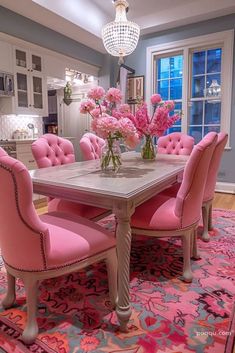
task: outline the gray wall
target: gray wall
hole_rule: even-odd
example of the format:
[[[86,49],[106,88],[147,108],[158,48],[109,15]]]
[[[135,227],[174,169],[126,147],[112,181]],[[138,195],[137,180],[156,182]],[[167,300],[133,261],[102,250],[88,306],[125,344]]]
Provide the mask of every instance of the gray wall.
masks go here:
[[[146,75],[146,48],[155,45],[184,39],[196,36],[217,32],[231,29],[235,29],[235,14],[222,17],[211,20],[176,28],[171,30],[165,31],[143,36],[140,40],[134,53],[129,56],[126,61],[126,64],[136,70],[136,75]],[[234,50],[233,71],[233,81],[232,104],[231,131],[230,139],[231,149],[224,152],[218,179],[220,181],[235,183],[235,107],[235,52]]]
[[[53,30],[39,24],[27,18],[13,12],[4,7],[0,6],[0,32],[2,32],[35,44],[60,53],[69,56],[87,63],[101,67],[103,66],[103,62],[105,59],[105,55],[74,40],[67,37]]]

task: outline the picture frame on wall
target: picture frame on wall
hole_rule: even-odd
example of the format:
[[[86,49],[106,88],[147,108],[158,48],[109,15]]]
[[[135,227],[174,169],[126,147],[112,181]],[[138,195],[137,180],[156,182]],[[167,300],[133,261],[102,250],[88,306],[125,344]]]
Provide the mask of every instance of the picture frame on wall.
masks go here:
[[[137,104],[138,101],[144,100],[144,76],[129,76],[127,80],[127,103],[132,104]]]

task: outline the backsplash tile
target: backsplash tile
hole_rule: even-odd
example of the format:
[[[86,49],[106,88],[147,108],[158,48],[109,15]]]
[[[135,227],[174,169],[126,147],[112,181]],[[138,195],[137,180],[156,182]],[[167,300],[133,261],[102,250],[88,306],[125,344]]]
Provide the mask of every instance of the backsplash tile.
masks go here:
[[[25,129],[28,133],[27,137],[30,138],[32,137],[32,130],[26,126],[30,123],[34,125],[34,127],[38,129],[38,136],[41,136],[43,133],[43,124],[42,117],[22,116],[1,115],[3,116],[0,116],[0,139],[12,139],[14,131],[17,130]]]

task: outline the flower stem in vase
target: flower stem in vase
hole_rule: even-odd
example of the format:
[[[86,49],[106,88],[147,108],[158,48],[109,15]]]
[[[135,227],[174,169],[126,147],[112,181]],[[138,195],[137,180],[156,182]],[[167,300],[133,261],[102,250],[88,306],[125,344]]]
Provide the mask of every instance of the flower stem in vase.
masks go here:
[[[102,150],[101,161],[101,169],[104,171],[110,171],[117,172],[121,164],[121,153],[120,148],[117,141],[113,138],[112,137],[108,137],[104,146]]]
[[[155,146],[154,146],[152,137],[150,135],[146,135],[145,138],[145,143],[143,147],[142,146],[141,154],[143,159],[150,160],[154,160],[156,157],[156,151]]]

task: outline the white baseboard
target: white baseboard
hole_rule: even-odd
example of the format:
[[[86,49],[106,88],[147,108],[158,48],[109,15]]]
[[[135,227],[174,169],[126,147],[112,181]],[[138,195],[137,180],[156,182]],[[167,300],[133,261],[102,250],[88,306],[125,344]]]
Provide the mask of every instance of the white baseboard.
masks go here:
[[[217,182],[216,185],[215,191],[217,192],[221,192],[226,193],[235,194],[235,183],[221,182]]]

